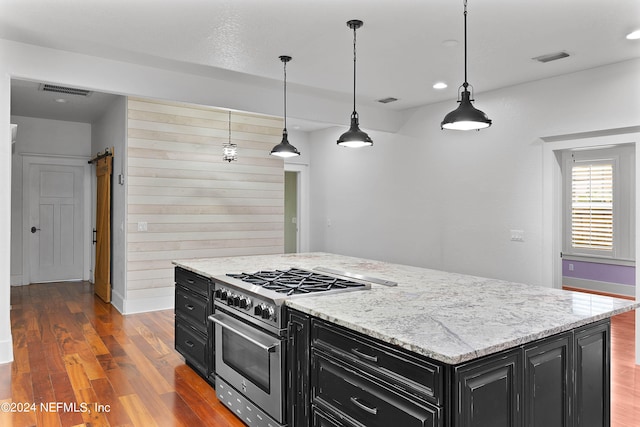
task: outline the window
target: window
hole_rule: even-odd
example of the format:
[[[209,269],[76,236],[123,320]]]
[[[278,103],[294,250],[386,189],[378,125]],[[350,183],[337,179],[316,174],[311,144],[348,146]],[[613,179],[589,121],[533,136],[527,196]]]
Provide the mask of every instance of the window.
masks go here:
[[[571,170],[572,181],[571,192],[571,242],[573,248],[590,249],[600,251],[613,251],[613,163],[609,161],[604,162],[575,162]]]
[[[564,200],[564,234],[563,255],[606,258],[621,260],[632,260],[635,256],[633,235],[635,230],[634,217],[634,147],[624,145],[613,148],[568,151],[563,152]]]

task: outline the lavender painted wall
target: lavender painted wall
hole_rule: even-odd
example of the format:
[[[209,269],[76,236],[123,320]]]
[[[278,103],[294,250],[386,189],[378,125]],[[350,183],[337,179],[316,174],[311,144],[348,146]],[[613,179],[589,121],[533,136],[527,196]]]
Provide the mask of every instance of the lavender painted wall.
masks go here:
[[[562,264],[563,272],[563,277],[567,277],[628,285],[635,285],[635,267],[579,261],[568,260],[564,259]],[[573,271],[570,270],[570,264],[573,264]]]

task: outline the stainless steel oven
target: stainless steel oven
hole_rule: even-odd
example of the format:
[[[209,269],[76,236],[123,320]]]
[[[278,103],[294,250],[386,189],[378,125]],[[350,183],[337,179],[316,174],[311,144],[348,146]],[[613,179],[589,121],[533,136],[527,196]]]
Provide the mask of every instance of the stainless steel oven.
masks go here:
[[[250,426],[283,426],[285,421],[285,403],[284,399],[285,373],[285,336],[279,336],[257,327],[249,321],[232,315],[223,308],[216,307],[216,313],[209,318],[215,323],[215,354],[216,388],[219,399],[240,418]],[[274,419],[269,420],[262,412]]]
[[[208,317],[215,326],[215,375],[216,393],[220,401],[248,425],[262,427],[294,427],[287,418],[286,405],[288,392],[286,380],[287,346],[287,325],[285,300],[290,298],[370,288],[370,284],[318,273],[318,272],[292,268],[288,270],[261,271],[250,274],[230,274],[214,277],[214,314]]]

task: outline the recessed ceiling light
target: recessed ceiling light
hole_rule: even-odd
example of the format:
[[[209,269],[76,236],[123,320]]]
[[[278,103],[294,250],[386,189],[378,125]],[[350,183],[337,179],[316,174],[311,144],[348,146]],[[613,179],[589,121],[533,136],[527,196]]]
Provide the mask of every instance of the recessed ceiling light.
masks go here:
[[[60,103],[66,103],[67,101],[66,99],[62,98],[57,98],[56,97],[55,102]]]
[[[448,47],[454,47],[458,45],[460,43],[456,40],[451,39],[449,40],[444,40],[442,43],[443,46]]]
[[[630,40],[635,40],[640,39],[640,30],[636,30],[632,32],[628,34],[627,34],[626,38]]]
[[[448,87],[448,85],[446,83],[442,82],[438,82],[433,85],[434,90],[435,89],[444,89]]]

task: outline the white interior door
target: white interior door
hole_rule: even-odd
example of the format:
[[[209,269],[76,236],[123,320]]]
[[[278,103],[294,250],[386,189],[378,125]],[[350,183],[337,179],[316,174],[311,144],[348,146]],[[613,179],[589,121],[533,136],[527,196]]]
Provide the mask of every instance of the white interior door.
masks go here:
[[[69,280],[83,280],[84,249],[82,240],[84,224],[84,182],[83,178],[84,168],[79,166],[32,164],[29,169],[29,221],[25,226],[31,231],[29,244],[30,282],[45,282]]]

